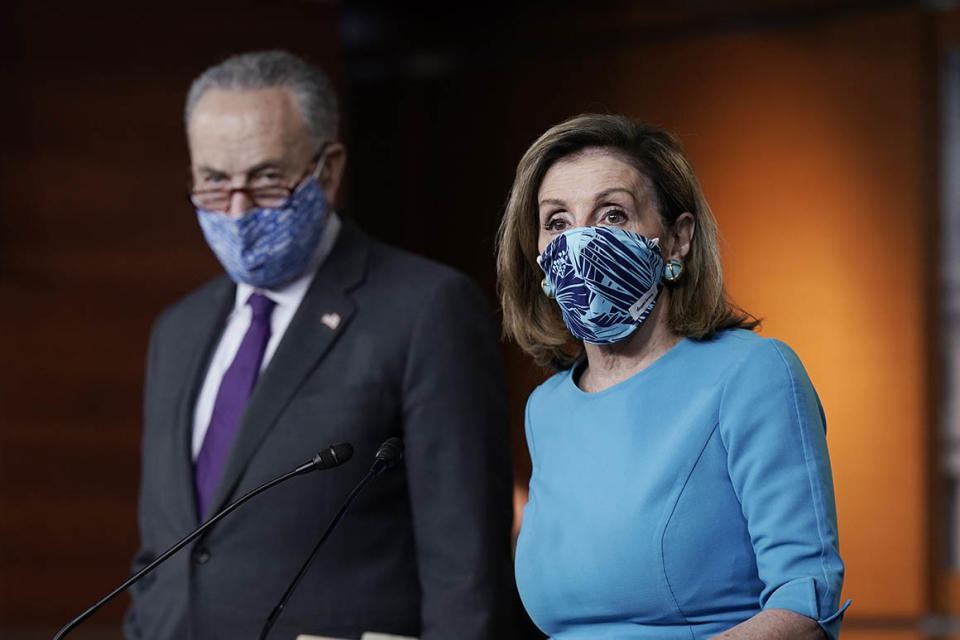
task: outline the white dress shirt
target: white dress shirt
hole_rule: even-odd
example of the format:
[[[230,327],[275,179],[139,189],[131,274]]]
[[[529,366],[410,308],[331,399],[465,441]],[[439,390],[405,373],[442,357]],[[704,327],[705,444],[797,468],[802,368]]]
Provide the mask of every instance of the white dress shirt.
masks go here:
[[[293,281],[274,289],[259,289],[245,283],[237,283],[234,307],[227,319],[225,328],[211,360],[195,406],[192,439],[192,455],[195,460],[201,448],[212,414],[215,402],[223,377],[233,360],[250,325],[252,313],[246,301],[253,292],[261,293],[276,303],[271,316],[271,336],[266,346],[260,369],[261,374],[267,366],[309,287],[317,271],[332,249],[341,227],[340,220],[335,211],[330,211],[326,221],[317,247],[302,275]]]

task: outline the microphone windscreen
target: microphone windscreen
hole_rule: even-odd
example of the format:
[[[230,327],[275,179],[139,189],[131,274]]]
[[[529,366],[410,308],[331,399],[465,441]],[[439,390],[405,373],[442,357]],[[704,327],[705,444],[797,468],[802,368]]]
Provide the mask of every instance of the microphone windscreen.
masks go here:
[[[318,453],[314,460],[317,469],[323,470],[335,467],[345,462],[351,458],[353,454],[353,447],[348,443],[337,443]]]
[[[397,464],[403,457],[403,443],[400,437],[391,437],[382,443],[376,454],[376,460],[381,461],[385,464],[383,471],[391,468]]]

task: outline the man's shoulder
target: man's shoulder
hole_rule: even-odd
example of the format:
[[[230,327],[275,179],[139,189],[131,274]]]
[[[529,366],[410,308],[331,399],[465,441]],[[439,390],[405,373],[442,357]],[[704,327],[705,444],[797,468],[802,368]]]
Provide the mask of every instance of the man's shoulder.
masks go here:
[[[184,321],[190,321],[199,315],[219,312],[234,290],[234,283],[224,274],[220,274],[194,289],[162,310],[155,320],[154,329],[166,326],[175,326]]]
[[[368,256],[367,273],[368,282],[376,286],[385,286],[406,291],[421,292],[430,291],[448,286],[475,286],[472,280],[465,274],[455,268],[432,259],[392,245],[370,236],[364,232],[354,229],[367,247]]]

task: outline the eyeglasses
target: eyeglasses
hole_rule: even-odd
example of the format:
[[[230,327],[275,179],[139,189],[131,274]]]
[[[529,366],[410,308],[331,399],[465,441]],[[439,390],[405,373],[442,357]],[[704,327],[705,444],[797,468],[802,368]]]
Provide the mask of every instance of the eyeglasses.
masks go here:
[[[229,211],[234,194],[242,193],[258,208],[273,208],[282,206],[287,202],[295,191],[316,169],[322,156],[322,150],[313,159],[299,179],[294,182],[292,186],[268,179],[264,180],[265,184],[242,187],[218,187],[207,189],[192,189],[188,191],[188,198],[194,206],[211,211],[225,212]]]

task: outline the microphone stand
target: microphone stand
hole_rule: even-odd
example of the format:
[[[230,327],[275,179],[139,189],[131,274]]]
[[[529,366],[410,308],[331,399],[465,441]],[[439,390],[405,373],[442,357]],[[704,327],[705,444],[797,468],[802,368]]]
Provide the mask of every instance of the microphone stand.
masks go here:
[[[350,493],[330,523],[293,580],[265,621],[257,640],[265,640],[274,624],[284,609],[287,602],[307,571],[322,545],[337,525],[353,501],[372,479],[398,464],[402,458],[404,446],[401,437],[391,437],[382,443],[375,456],[375,460],[371,468]]]
[[[372,468],[351,492],[330,523],[320,539],[279,601],[266,620],[259,636],[259,640],[265,640],[269,632],[280,615],[290,597],[299,584],[323,544],[337,525],[355,498],[377,474]]]
[[[273,487],[290,479],[325,467],[328,459],[322,456],[328,452],[323,451],[311,460],[295,469],[264,484],[250,491],[213,516],[158,557],[63,627],[52,640],[62,640],[68,633],[133,584],[149,573],[175,553],[206,531],[216,523],[253,497]],[[346,459],[337,461],[337,453],[330,447],[337,465]],[[344,451],[347,460],[352,454],[352,447],[348,452]],[[334,445],[339,448],[344,445]]]

